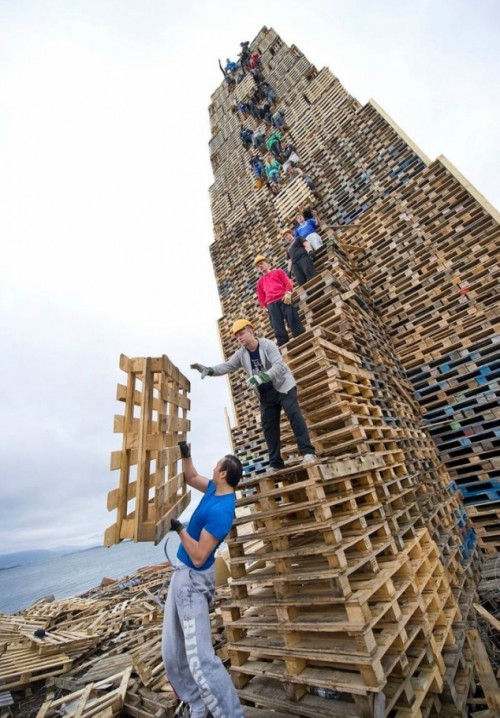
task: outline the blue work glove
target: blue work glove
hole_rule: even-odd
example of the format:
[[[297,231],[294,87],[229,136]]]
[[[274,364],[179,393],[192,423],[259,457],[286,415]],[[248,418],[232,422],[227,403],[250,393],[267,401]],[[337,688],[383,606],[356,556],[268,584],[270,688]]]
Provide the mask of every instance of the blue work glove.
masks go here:
[[[247,386],[251,388],[258,387],[259,385],[272,381],[269,375],[263,371],[252,376],[247,379]]]
[[[170,530],[174,531],[178,534],[185,528],[184,526],[179,520],[175,519],[171,519],[171,523]]]
[[[204,366],[204,365],[198,363],[190,364],[190,368],[196,370],[201,373],[201,378],[203,379],[207,376],[212,376],[213,374],[213,368]]]

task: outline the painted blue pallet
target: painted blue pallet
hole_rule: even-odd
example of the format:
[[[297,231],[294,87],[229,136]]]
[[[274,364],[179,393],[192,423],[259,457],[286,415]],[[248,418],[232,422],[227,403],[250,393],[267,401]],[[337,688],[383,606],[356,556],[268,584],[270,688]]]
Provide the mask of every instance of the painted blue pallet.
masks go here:
[[[498,501],[500,498],[500,490],[494,490],[492,491],[478,492],[471,495],[463,495],[463,501],[465,505],[471,505],[484,504],[490,502]]]
[[[474,547],[477,542],[477,537],[473,529],[468,529],[463,539],[463,543],[459,547],[462,558],[461,559],[461,563],[464,563],[469,557]]]

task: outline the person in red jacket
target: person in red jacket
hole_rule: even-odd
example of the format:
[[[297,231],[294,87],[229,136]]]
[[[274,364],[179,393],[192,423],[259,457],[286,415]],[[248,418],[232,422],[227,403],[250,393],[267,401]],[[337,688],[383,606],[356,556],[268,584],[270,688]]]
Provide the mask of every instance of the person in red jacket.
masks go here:
[[[292,301],[293,285],[286,273],[280,269],[272,269],[266,257],[262,255],[258,255],[253,262],[261,276],[256,285],[256,289],[260,306],[268,312],[271,325],[275,335],[278,346],[285,344],[289,339],[285,321],[294,338],[306,331],[300,321],[297,310]]]

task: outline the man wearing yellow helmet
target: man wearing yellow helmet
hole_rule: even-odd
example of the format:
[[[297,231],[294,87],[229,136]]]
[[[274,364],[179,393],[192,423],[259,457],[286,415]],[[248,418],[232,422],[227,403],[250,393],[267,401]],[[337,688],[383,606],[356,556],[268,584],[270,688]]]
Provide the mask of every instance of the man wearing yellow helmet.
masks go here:
[[[296,383],[292,373],[284,361],[276,344],[272,341],[262,337],[257,337],[250,321],[246,319],[239,319],[233,325],[232,329],[240,347],[226,362],[210,367],[195,362],[190,367],[200,372],[202,379],[208,376],[218,376],[231,373],[243,367],[248,376],[247,386],[255,391],[259,398],[262,425],[267,446],[271,470],[279,470],[285,466],[281,453],[280,438],[280,417],[282,409],[285,411],[296,439],[299,451],[305,464],[316,460],[315,450],[311,443],[307,427],[297,400]]]

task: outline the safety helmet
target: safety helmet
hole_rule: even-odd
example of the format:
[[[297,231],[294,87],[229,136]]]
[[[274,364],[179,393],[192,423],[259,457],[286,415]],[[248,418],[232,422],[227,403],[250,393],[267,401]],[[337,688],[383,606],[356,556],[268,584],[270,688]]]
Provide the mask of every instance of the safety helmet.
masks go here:
[[[235,321],[233,325],[232,330],[233,334],[237,334],[240,331],[246,327],[250,327],[253,331],[255,329],[254,328],[252,324],[249,320],[245,319],[242,318]]]
[[[254,260],[254,266],[257,266],[260,262],[265,261],[267,262],[268,260],[266,256],[260,254],[256,256]]]

